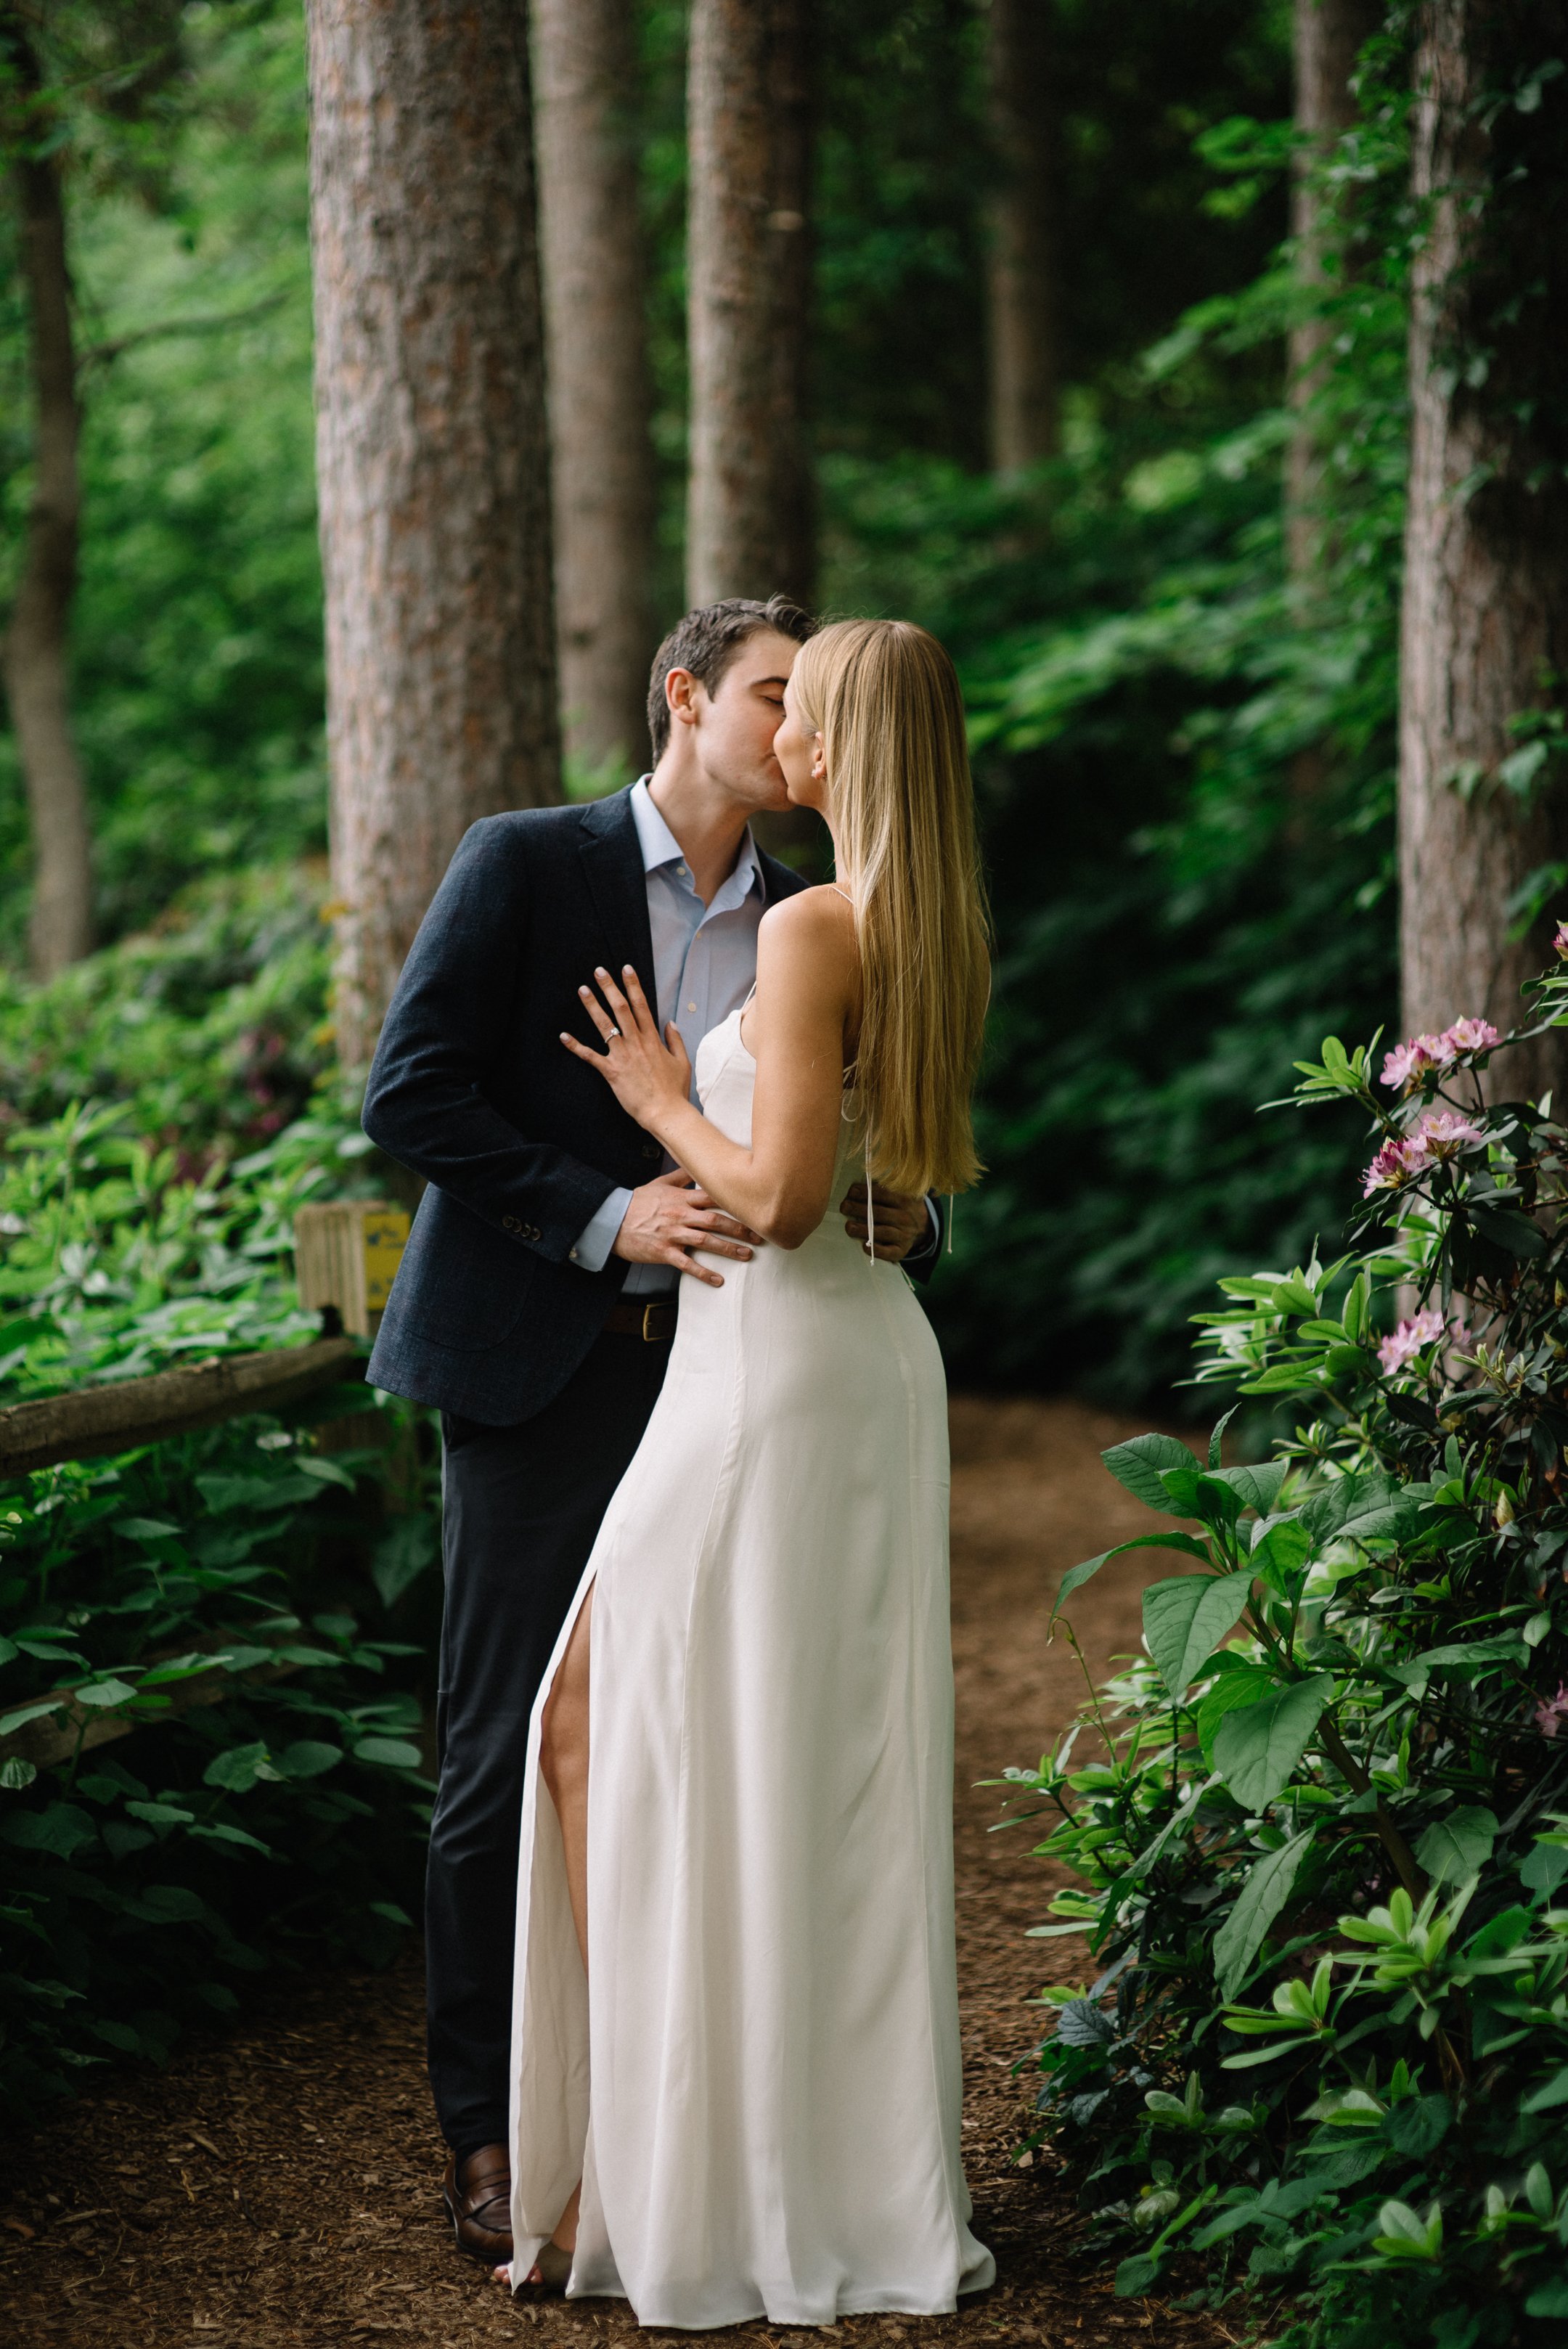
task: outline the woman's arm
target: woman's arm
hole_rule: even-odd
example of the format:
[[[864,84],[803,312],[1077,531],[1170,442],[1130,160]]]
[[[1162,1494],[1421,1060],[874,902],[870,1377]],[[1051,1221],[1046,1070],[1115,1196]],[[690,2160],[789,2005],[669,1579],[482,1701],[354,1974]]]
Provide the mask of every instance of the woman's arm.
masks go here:
[[[857,1004],[858,968],[852,912],[836,892],[821,889],[803,893],[769,910],[758,929],[757,998],[746,1013],[747,1044],[757,1062],[751,1147],[731,1142],[690,1102],[690,1063],[673,1024],[664,1044],[634,972],[627,969],[620,987],[602,968],[594,974],[609,1008],[607,1014],[588,988],[579,990],[607,1046],[599,1055],[563,1033],[565,1046],[600,1069],[623,1105],[724,1209],[776,1246],[797,1248],[828,1212],[840,1128],[846,1024]]]

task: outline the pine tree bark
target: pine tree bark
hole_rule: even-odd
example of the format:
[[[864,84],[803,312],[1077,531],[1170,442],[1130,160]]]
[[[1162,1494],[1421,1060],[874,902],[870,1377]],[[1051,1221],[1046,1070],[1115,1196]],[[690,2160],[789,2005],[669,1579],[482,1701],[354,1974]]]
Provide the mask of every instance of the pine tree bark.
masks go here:
[[[688,285],[691,406],[687,575],[688,604],[783,592],[808,603],[815,574],[815,517],[805,409],[811,260],[809,190],[812,153],[813,0],[692,0],[688,68]]]
[[[1315,177],[1324,157],[1357,118],[1357,104],[1350,85],[1359,53],[1383,19],[1378,0],[1293,0],[1294,127],[1301,139],[1293,159],[1291,226],[1299,278],[1314,292],[1327,281],[1323,249],[1323,197]],[[1287,398],[1299,420],[1287,450],[1285,497],[1287,564],[1293,579],[1305,583],[1317,570],[1323,536],[1321,451],[1305,412],[1323,378],[1321,363],[1334,329],[1327,318],[1309,316],[1298,319],[1288,338]]]
[[[343,1065],[364,1066],[416,928],[462,833],[478,817],[559,797],[548,461],[525,13],[515,0],[308,0],[318,475],[326,603],[333,882],[338,914],[336,1016]]]
[[[534,0],[536,127],[553,474],[558,658],[564,729],[569,753],[594,768],[618,757],[639,764],[648,747],[644,702],[654,638],[649,589],[654,551],[655,489],[645,316],[646,263],[639,221],[637,155],[626,110],[636,67],[632,0]]]
[[[1054,454],[1059,444],[1059,362],[1055,296],[1056,238],[1052,129],[1054,97],[1050,67],[1050,30],[1045,0],[988,0],[987,74],[992,136],[1003,175],[992,204],[988,283],[991,358],[991,444],[993,471],[1004,474],[1023,470]]]
[[[10,140],[18,151],[12,169],[19,212],[21,272],[29,312],[31,382],[34,409],[34,482],[21,574],[0,657],[26,795],[35,856],[28,944],[34,974],[46,979],[90,952],[93,943],[91,848],[85,782],[69,715],[68,639],[78,567],[80,506],[78,456],[80,413],[77,387],[64,198],[57,154],[29,151],[44,144],[48,126],[37,115],[42,69],[18,9],[0,5],[0,45],[14,75]]]
[[[1426,0],[1417,62],[1414,188],[1430,213],[1415,267],[1409,359],[1412,429],[1402,636],[1399,813],[1404,1018],[1407,1033],[1441,1028],[1457,1015],[1485,1016],[1504,1030],[1523,1017],[1519,985],[1550,961],[1550,915],[1568,908],[1560,889],[1524,938],[1513,939],[1511,901],[1547,867],[1568,865],[1568,790],[1547,761],[1532,779],[1504,764],[1524,746],[1510,721],[1536,708],[1568,667],[1568,500],[1562,486],[1568,367],[1561,329],[1568,277],[1556,225],[1568,195],[1562,121],[1477,104],[1485,92],[1552,55],[1561,15],[1552,0]],[[1500,1062],[1495,1082],[1507,1095],[1563,1087],[1568,1062],[1561,1035]],[[1525,206],[1506,212],[1510,189],[1523,190]],[[1484,372],[1467,363],[1479,349],[1488,354]]]

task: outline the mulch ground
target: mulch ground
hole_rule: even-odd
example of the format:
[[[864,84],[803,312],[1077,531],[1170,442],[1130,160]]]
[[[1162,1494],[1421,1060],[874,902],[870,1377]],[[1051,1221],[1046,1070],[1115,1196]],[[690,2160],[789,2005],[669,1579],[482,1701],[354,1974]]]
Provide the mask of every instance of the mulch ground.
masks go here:
[[[330,1975],[249,2018],[232,2036],[192,2047],[163,2075],[119,2074],[0,2157],[0,2342],[23,2349],[61,2339],[93,2349],[323,2349],[401,2333],[430,2349],[472,2349],[502,2342],[580,2349],[639,2330],[622,2302],[517,2305],[453,2248],[436,2189],[441,2158],[422,2074],[421,1982],[412,1958],[385,1975]],[[1045,1618],[1063,1570],[1135,1530],[1141,1513],[1102,1470],[1097,1452],[1137,1429],[1070,1402],[960,1399],[954,1402],[954,1641],[959,1698],[958,1891],[967,2091],[964,2146],[979,2235],[997,2255],[999,2284],[948,2319],[846,2318],[827,2336],[861,2345],[1039,2343],[1045,2349],[1216,2349],[1231,2336],[1211,2320],[1114,2300],[1106,2282],[1081,2268],[1073,2201],[1047,2162],[1018,2168],[1014,2152],[1028,2126],[1027,2085],[1011,2068],[1040,2036],[1034,1998],[1044,1980],[1073,1980],[1078,1943],[1024,1939],[1044,1913],[1051,1884],[1023,1831],[992,1834],[1000,1796],[973,1783],[1036,1758],[1077,1707],[1084,1683],[1069,1648],[1045,1645]],[[1107,1568],[1072,1609],[1093,1671],[1135,1643],[1145,1571],[1140,1552]],[[775,2347],[781,2329],[758,2323],[707,2337]]]

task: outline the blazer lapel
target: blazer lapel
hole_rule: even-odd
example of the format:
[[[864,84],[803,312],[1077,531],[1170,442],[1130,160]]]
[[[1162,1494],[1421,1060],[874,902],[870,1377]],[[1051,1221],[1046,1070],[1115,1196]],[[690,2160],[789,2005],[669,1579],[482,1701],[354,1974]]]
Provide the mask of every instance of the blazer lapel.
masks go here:
[[[639,842],[630,808],[629,791],[591,803],[583,811],[580,849],[584,868],[607,942],[607,966],[618,979],[622,966],[628,962],[634,967],[650,1003],[657,999],[645,875]]]

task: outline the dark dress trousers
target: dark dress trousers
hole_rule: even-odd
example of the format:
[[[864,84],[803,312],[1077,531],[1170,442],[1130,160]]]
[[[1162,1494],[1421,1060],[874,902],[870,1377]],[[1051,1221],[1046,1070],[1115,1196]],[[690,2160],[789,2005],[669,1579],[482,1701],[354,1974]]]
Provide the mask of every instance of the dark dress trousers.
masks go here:
[[[569,1262],[570,1248],[610,1192],[655,1176],[663,1152],[620,1107],[602,1078],[563,1049],[560,1031],[598,1043],[576,992],[597,967],[634,966],[650,1001],[656,999],[645,874],[628,793],[584,806],[513,812],[478,822],[463,838],[417,936],[384,1025],[367,1090],[363,1126],[379,1147],[428,1181],[367,1372],[376,1386],[439,1407],[442,1414],[444,1609],[438,1692],[438,1785],[426,1877],[429,2066],[441,2133],[459,2155],[505,2139],[516,1868],[526,1735],[533,1702],[610,1497],[639,1442],[662,1381],[669,1345],[603,1331],[628,1268],[613,1255],[597,1274]],[[805,885],[765,854],[759,862],[770,904]]]

